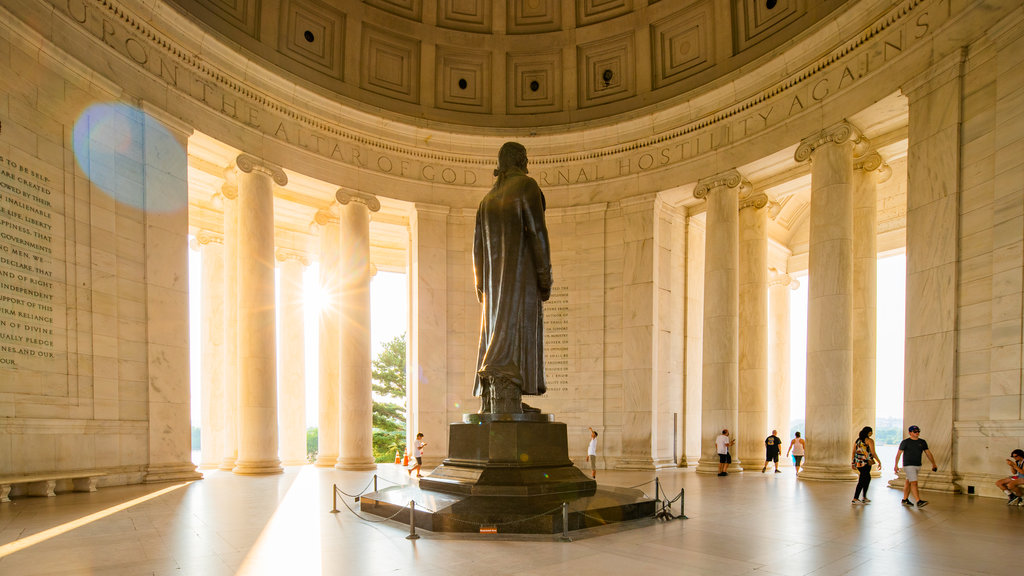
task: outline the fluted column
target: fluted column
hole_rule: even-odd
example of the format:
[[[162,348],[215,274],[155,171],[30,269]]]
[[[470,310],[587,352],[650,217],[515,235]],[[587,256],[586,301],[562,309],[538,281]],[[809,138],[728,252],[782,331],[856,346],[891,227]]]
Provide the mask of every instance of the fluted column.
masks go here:
[[[280,458],[285,466],[306,465],[305,405],[306,397],[304,298],[303,271],[310,262],[304,254],[288,250],[278,249],[275,256],[280,264],[280,335],[279,342],[280,358],[278,381]]]
[[[361,470],[375,468],[372,450],[372,387],[370,321],[370,284],[371,274],[369,242],[369,230],[370,212],[379,210],[380,204],[374,195],[339,190],[335,196],[340,204],[341,286],[341,319],[339,336],[340,352],[339,420],[340,424],[338,469]]]
[[[768,415],[771,426],[777,428],[785,446],[788,446],[788,440],[791,436],[790,427],[791,416],[790,355],[790,292],[799,288],[799,281],[789,275],[772,271],[768,282],[769,302],[768,375]]]
[[[238,253],[239,245],[237,173],[230,169],[226,175],[227,181],[222,189],[224,222],[224,291],[225,297],[223,318],[225,339],[223,348],[224,358],[223,443],[223,459],[220,466],[220,470],[232,470],[237,460],[238,448],[238,379],[239,375],[238,348],[238,302],[235,296],[238,292]]]
[[[224,459],[224,333],[224,248],[223,237],[206,231],[200,231],[193,242],[202,256],[201,305],[202,362],[201,367],[201,460],[200,469],[217,469]]]
[[[738,418],[738,263],[739,259],[738,236],[738,200],[741,188],[750,187],[736,170],[730,171],[699,181],[693,196],[706,199],[707,207],[706,216],[704,314],[702,369],[702,386],[701,455],[697,469],[698,473],[717,473],[718,467],[715,439],[723,428],[728,428],[735,439],[741,431],[737,430]],[[734,458],[732,470],[743,470],[739,458]]]
[[[238,452],[234,473],[246,475],[276,474],[283,471],[278,457],[276,363],[276,343],[274,253],[274,204],[273,185],[285,186],[288,178],[281,169],[252,156],[241,155],[235,160],[238,167],[238,222],[240,242],[238,250],[238,331],[239,335]]]
[[[767,341],[768,319],[767,284],[767,235],[768,197],[763,193],[748,193],[739,200],[739,323],[738,382],[739,414],[737,452],[741,460],[752,466],[764,458],[764,439],[770,431],[767,410]]]
[[[854,161],[853,216],[854,227],[853,244],[853,384],[852,431],[855,435],[864,426],[875,428],[876,414],[877,272],[877,183],[881,175],[890,173],[878,152],[871,152]]]
[[[340,295],[340,255],[339,222],[337,216],[327,210],[321,210],[316,213],[314,220],[319,229],[320,259],[320,288],[324,296],[319,316],[318,395],[318,452],[315,465],[319,467],[333,467],[337,463],[339,430],[339,355],[339,324],[341,306]]]
[[[850,455],[852,419],[853,341],[853,160],[855,143],[861,138],[852,125],[842,122],[801,141],[795,156],[798,162],[810,160],[812,177],[810,219],[807,354],[806,440],[809,457],[801,475],[803,479],[830,480],[854,480],[854,474],[850,466]]]

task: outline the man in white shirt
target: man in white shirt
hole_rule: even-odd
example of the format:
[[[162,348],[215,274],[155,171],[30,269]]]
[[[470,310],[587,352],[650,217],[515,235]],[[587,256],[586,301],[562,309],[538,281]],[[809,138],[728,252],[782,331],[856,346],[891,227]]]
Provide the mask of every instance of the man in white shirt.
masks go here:
[[[730,439],[728,429],[723,429],[721,434],[716,437],[716,447],[719,458],[719,471],[718,476],[726,476],[728,467],[731,462],[731,457],[729,453],[729,447],[735,444],[735,440]]]
[[[423,433],[418,433],[413,444],[413,455],[415,459],[415,464],[408,470],[410,475],[415,471],[416,473],[416,477],[422,477],[420,472],[422,464],[423,448],[428,444],[422,441],[424,437]]]
[[[592,474],[592,478],[596,478],[596,460],[597,438],[598,434],[592,427],[589,428],[591,435],[591,439],[588,446],[587,456],[586,460],[590,463]]]

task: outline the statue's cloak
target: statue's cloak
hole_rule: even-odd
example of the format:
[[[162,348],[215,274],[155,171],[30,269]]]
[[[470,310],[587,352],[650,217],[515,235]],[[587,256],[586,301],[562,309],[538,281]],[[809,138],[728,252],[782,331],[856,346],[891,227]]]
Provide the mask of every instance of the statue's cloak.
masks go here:
[[[536,181],[520,171],[511,170],[501,176],[479,205],[476,219],[473,251],[475,282],[478,300],[483,304],[476,377],[473,394],[479,397],[483,392],[481,377],[503,376],[519,385],[524,395],[539,395],[546,391],[543,369],[543,325],[542,302],[550,296],[552,283],[549,240],[544,216],[545,200]]]

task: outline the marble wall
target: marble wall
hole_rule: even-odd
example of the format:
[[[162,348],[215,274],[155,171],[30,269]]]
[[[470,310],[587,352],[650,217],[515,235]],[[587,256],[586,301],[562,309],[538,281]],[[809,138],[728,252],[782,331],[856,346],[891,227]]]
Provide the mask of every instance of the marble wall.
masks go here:
[[[157,109],[117,105],[118,87],[71,73],[65,63],[39,48],[38,40],[7,32],[0,38],[0,77],[4,78],[0,101],[0,207],[3,211],[0,252],[0,475],[62,470],[101,469],[108,472],[99,485],[198,477],[189,461],[189,392],[186,141],[191,129]]]

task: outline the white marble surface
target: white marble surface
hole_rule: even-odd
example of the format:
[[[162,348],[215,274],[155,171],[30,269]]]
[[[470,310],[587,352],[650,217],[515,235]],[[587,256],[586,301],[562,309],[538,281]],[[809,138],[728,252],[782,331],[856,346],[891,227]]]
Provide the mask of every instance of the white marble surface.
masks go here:
[[[320,213],[317,220],[320,246],[320,286],[326,303],[321,308],[319,320],[318,388],[318,449],[316,466],[332,467],[337,463],[339,434],[339,388],[340,384],[339,349],[341,302],[341,251],[340,226],[336,214]]]
[[[201,401],[201,459],[200,468],[207,469],[218,468],[224,459],[224,442],[225,390],[224,386],[225,360],[225,322],[224,315],[226,304],[224,285],[224,247],[222,238],[199,245],[202,256],[202,288],[201,319],[203,331]]]
[[[351,470],[373,469],[372,439],[372,402],[370,314],[369,210],[363,202],[353,201],[340,207],[340,236],[341,312],[339,335],[339,453],[336,467]]]
[[[926,493],[931,505],[920,511],[899,506],[900,492],[872,482],[870,505],[851,507],[852,486],[797,481],[789,468],[779,475],[731,474],[727,479],[695,474],[690,470],[664,470],[656,473],[668,495],[685,488],[685,520],[643,523],[629,530],[573,534],[573,542],[559,542],[556,535],[499,540],[487,535],[447,536],[417,529],[421,539],[408,541],[408,526],[391,522],[373,523],[361,520],[341,505],[339,514],[330,514],[332,485],[353,493],[367,484],[371,474],[308,467],[288,468],[285,475],[245,479],[221,472],[210,473],[207,479],[178,488],[17,551],[30,537],[176,485],[172,484],[103,488],[94,493],[64,493],[55,498],[16,498],[0,511],[0,571],[24,576],[173,574],[246,575],[293,573],[310,574],[477,574],[484,568],[492,574],[552,575],[581,570],[593,574],[645,573],[811,575],[863,575],[925,573],[939,575],[1002,573],[1014,561],[1020,510],[1004,506],[1001,499]],[[603,486],[652,486],[655,473],[606,471],[598,479]],[[380,483],[410,482],[400,467],[383,464]]]
[[[853,184],[852,164],[853,143],[848,140],[838,143],[826,143],[815,149],[811,158],[812,182],[810,235],[808,305],[806,419],[806,448],[816,457],[807,459],[803,473],[809,478],[844,480],[851,479],[849,442],[852,427],[853,361]]]
[[[769,423],[768,402],[768,336],[767,231],[768,209],[746,206],[739,210],[739,317],[738,394],[740,400],[736,433],[740,439],[737,444],[737,451],[741,459],[752,464],[763,458],[765,453],[764,440],[778,424]]]
[[[303,276],[305,267],[300,254],[279,254],[277,260],[285,259],[279,264],[280,290],[278,297],[280,321],[279,340],[280,360],[278,374],[279,453],[283,466],[306,464],[306,360],[304,310],[303,304],[304,296]]]
[[[237,474],[275,474],[281,471],[278,453],[276,320],[273,235],[274,223],[273,173],[280,168],[258,164],[247,170],[239,161],[241,171],[238,177],[239,217],[238,286],[239,377],[238,382],[238,459],[233,470]]]

